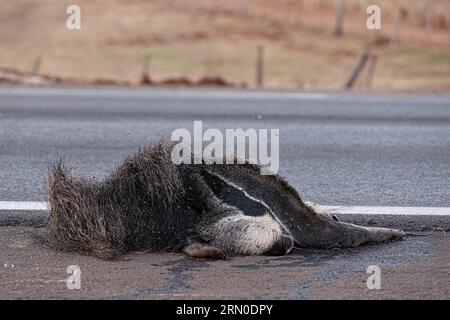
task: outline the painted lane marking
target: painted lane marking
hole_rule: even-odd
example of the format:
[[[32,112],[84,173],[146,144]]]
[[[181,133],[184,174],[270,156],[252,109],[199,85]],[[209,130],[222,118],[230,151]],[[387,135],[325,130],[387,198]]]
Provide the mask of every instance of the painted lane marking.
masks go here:
[[[450,216],[450,207],[403,207],[381,206],[323,206],[307,202],[307,203],[320,211],[324,211],[333,214],[339,214],[354,215],[358,214],[363,215],[402,215],[425,216]],[[46,202],[30,201],[0,201],[0,211],[44,211],[48,210],[48,206]]]

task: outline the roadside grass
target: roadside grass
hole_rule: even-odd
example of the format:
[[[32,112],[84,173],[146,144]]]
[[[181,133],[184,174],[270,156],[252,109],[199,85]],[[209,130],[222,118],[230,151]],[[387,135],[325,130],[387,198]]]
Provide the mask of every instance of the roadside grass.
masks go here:
[[[10,67],[29,72],[36,57],[43,57],[41,73],[88,80],[104,78],[139,83],[143,56],[151,55],[150,73],[152,78],[158,80],[170,77],[187,77],[194,80],[206,75],[222,77],[236,84],[246,83],[250,88],[255,85],[256,46],[265,45],[265,87],[273,88],[309,90],[341,90],[358,57],[363,51],[367,42],[375,37],[371,35],[348,33],[343,38],[335,38],[328,29],[307,28],[299,24],[292,24],[287,30],[278,19],[265,19],[257,15],[235,14],[225,10],[206,11],[196,7],[170,6],[162,1],[128,1],[112,0],[108,2],[80,0],[79,4],[82,9],[82,30],[70,31],[65,28],[66,8],[71,2],[65,0],[57,3],[49,0],[33,3],[31,9],[27,7],[29,0],[18,0],[13,4],[0,0],[2,27],[0,31],[0,67]],[[421,45],[411,41],[404,41],[398,45],[386,43],[374,49],[379,58],[374,81],[374,90],[450,90],[450,51],[445,48]],[[356,89],[364,89],[365,74],[362,74]]]

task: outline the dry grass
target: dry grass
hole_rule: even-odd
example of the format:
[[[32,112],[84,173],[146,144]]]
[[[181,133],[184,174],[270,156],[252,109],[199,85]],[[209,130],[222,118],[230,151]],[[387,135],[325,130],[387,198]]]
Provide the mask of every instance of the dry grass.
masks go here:
[[[207,1],[157,0],[153,1],[135,0],[78,0],[82,13],[82,30],[70,31],[65,28],[66,7],[74,1],[0,0],[0,22],[0,66],[31,70],[34,59],[39,56],[43,57],[41,72],[68,77],[85,79],[108,78],[124,80],[137,83],[140,77],[142,57],[146,54],[151,54],[151,76],[155,79],[184,76],[196,79],[205,75],[219,75],[235,83],[245,82],[252,86],[254,82],[256,45],[264,44],[266,49],[265,87],[313,90],[340,89],[359,55],[367,44],[375,39],[388,40],[391,34],[396,1],[379,0],[383,14],[383,31],[368,33],[364,27],[364,15],[359,0],[349,0],[345,25],[346,35],[342,38],[333,37],[333,0],[291,0],[288,14],[283,8],[283,0],[251,0]],[[388,44],[375,48],[379,58],[374,86],[378,90],[450,90],[450,72],[449,35],[442,25],[443,9],[433,16],[433,32],[427,35],[421,21],[421,0],[403,2],[408,9],[408,16],[402,28],[402,43],[398,45]],[[431,1],[433,10],[442,6],[447,1]]]

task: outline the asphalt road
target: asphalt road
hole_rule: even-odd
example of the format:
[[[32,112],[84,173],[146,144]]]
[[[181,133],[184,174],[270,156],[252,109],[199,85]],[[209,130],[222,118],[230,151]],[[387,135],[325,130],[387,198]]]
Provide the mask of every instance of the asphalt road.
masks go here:
[[[194,120],[203,120],[204,128],[280,128],[280,172],[297,188],[304,199],[326,205],[450,207],[450,95],[385,95],[318,93],[305,94],[265,92],[211,91],[174,91],[130,89],[0,88],[0,200],[44,201],[43,183],[48,165],[56,155],[64,155],[78,173],[100,179],[111,172],[131,152],[154,141],[178,128],[192,129]],[[450,236],[443,230],[416,232],[402,241],[337,251],[296,250],[293,254],[282,257],[233,257],[225,261],[211,261],[190,259],[179,254],[130,253],[114,261],[105,262],[95,258],[49,250],[39,240],[45,229],[16,226],[0,226],[0,299],[70,298],[125,299],[249,299],[354,299],[408,299],[450,298]],[[78,265],[82,271],[81,290],[68,290],[66,282],[68,265]],[[381,271],[381,290],[368,290],[366,283],[369,265],[379,266]],[[387,225],[398,217],[385,216],[383,222]],[[17,219],[16,213],[10,212],[6,219]],[[405,216],[405,224],[418,222]],[[365,215],[360,223],[372,224]]]
[[[130,253],[114,261],[104,261],[94,258],[75,254],[55,252],[42,246],[38,239],[44,230],[19,227],[0,227],[0,239],[1,264],[0,269],[0,299],[202,299],[450,299],[450,236],[438,231],[424,236],[409,237],[405,240],[377,246],[365,246],[349,250],[327,251],[304,250],[282,257],[255,256],[251,257],[236,257],[223,261],[211,261],[188,258],[180,254],[155,254],[139,252]],[[80,289],[68,289],[67,282],[69,275],[66,269],[72,265],[79,266],[81,273]],[[380,271],[380,289],[369,289],[367,285],[369,266],[378,266]]]
[[[100,178],[110,173],[130,153],[158,139],[163,135],[169,136],[175,128],[186,128],[193,131],[193,120],[202,120],[204,128],[234,129],[241,128],[280,128],[280,172],[297,188],[304,199],[325,205],[404,206],[450,207],[450,95],[385,95],[318,93],[303,94],[293,93],[260,92],[127,89],[95,89],[0,88],[0,200],[39,201],[44,199],[43,183],[49,163],[58,155],[64,155],[79,174]]]

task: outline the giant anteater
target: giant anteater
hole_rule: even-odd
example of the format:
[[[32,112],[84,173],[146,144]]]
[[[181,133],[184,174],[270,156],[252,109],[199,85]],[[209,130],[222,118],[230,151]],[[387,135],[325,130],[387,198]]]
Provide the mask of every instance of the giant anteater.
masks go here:
[[[181,251],[190,256],[208,258],[222,258],[228,255],[280,255],[289,253],[293,247],[338,248],[354,247],[364,243],[385,241],[402,238],[405,234],[398,230],[357,226],[339,221],[326,213],[319,213],[303,202],[294,188],[278,175],[260,175],[260,166],[249,164],[174,164],[171,160],[172,143],[163,141],[138,152],[129,158],[109,177],[101,182],[73,176],[61,160],[52,166],[47,183],[47,194],[50,207],[47,241],[53,248],[89,254],[105,259],[111,259],[129,250],[170,251]]]

